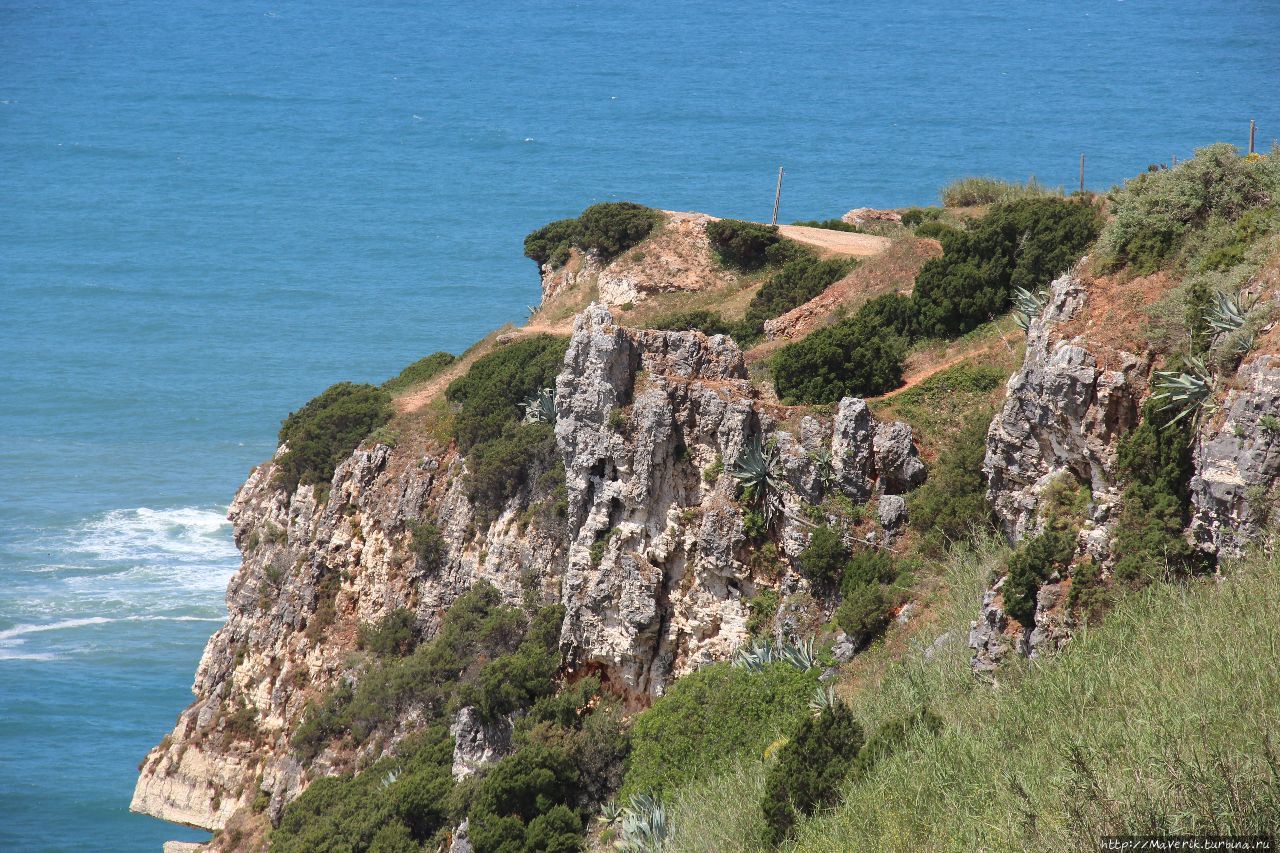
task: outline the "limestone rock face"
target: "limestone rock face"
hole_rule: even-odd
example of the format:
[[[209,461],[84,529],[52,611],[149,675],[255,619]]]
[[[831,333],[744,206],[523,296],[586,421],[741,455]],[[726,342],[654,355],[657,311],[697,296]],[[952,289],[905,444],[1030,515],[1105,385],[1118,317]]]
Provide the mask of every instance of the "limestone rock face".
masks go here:
[[[1221,554],[1238,554],[1249,544],[1274,535],[1272,507],[1276,481],[1280,474],[1280,422],[1273,420],[1280,416],[1280,356],[1264,355],[1240,367],[1235,388],[1226,393],[1220,426],[1210,420],[1202,431],[1195,453],[1195,475],[1190,483],[1193,512],[1191,531],[1198,543]]]
[[[904,493],[923,483],[926,477],[925,465],[920,459],[914,443],[910,426],[902,422],[880,423],[875,432],[873,447],[882,490],[891,496]]]
[[[1005,404],[989,428],[984,468],[988,476],[988,496],[1007,535],[1015,541],[1035,532],[1040,494],[1048,484],[1065,473],[1091,487],[1096,505],[1108,509],[1118,500],[1119,492],[1113,473],[1117,439],[1136,424],[1150,366],[1149,357],[1120,352],[1117,369],[1103,369],[1085,340],[1063,340],[1058,328],[1083,308],[1085,295],[1079,279],[1068,273],[1053,282],[1043,314],[1031,321],[1023,366],[1009,381]]]
[[[512,721],[505,719],[491,723],[484,720],[474,707],[463,707],[456,715],[449,731],[455,740],[452,774],[456,779],[462,779],[475,773],[485,766],[501,758],[510,751],[513,729]]]
[[[488,581],[514,606],[532,598],[565,607],[560,644],[570,673],[591,673],[637,708],[659,695],[674,677],[728,656],[747,636],[748,599],[767,585],[790,597],[776,630],[799,632],[829,617],[785,559],[806,547],[812,526],[801,505],[829,487],[865,502],[883,482],[911,481],[915,455],[905,425],[891,425],[893,452],[873,446],[880,430],[862,400],[843,400],[833,420],[802,417],[797,434],[778,428],[786,411],[756,399],[739,347],[725,336],[623,329],[601,304],[579,315],[556,387],[556,449],[564,466],[568,508],[563,517],[531,511],[532,494],[515,496],[491,522],[482,522],[466,493],[467,459],[424,436],[403,436],[397,446],[363,446],[337,467],[324,503],[311,485],[287,493],[275,483],[273,462],[255,468],[228,512],[244,562],[227,587],[228,620],[208,642],[194,681],[195,700],[143,764],[131,808],[176,822],[217,830],[264,794],[272,820],[318,776],[355,770],[387,753],[421,723],[412,709],[383,737],[353,749],[331,746],[304,763],[290,744],[310,702],[321,700],[341,683],[358,683],[369,664],[358,648],[359,628],[403,607],[415,614],[420,634],[430,639],[449,605],[477,582]],[[732,467],[746,444],[760,438],[773,448],[785,487],[775,532],[781,546],[770,562],[750,560]],[[454,721],[456,775],[465,775],[506,752],[510,725],[486,725],[465,710]],[[442,533],[444,556],[428,566],[413,554],[411,529],[419,520],[431,520]]]

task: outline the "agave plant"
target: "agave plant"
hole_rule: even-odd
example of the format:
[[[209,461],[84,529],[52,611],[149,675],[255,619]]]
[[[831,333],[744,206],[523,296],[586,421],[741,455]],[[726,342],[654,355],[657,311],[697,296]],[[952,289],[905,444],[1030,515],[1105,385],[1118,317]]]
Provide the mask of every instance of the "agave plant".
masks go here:
[[[1029,291],[1021,287],[1016,287],[1013,296],[1013,302],[1015,310],[1014,315],[1015,322],[1024,332],[1029,330],[1029,326],[1032,319],[1040,314],[1044,306],[1044,299],[1042,294]]]
[[[607,825],[611,825],[622,817],[625,810],[616,800],[608,800],[601,808],[601,812],[597,819]]]
[[[816,663],[813,638],[797,643],[793,643],[786,641],[774,642],[768,639],[757,639],[752,641],[750,645],[740,646],[734,657],[731,665],[738,668],[743,668],[753,671],[758,671],[768,664],[775,662],[785,662],[803,670],[811,669]]]
[[[548,387],[542,389],[526,398],[520,405],[524,410],[524,423],[543,423],[554,424],[556,420],[555,399],[555,393],[553,388]]]
[[[1171,425],[1188,416],[1196,414],[1210,401],[1213,389],[1211,375],[1201,359],[1194,357],[1190,357],[1187,365],[1191,371],[1156,371],[1155,392],[1151,398],[1158,402],[1162,411],[1172,410],[1178,413],[1167,424]]]
[[[621,810],[620,838],[615,842],[615,848],[626,853],[659,853],[663,850],[669,831],[664,804],[657,798],[649,793],[633,795],[627,806]]]
[[[816,689],[813,695],[808,702],[808,707],[813,714],[820,715],[823,711],[833,707],[840,702],[835,692],[834,686],[830,685],[820,685]]]
[[[834,459],[830,449],[822,448],[809,454],[810,458],[814,465],[817,482],[825,489],[829,489],[835,479]]]
[[[1205,321],[1214,330],[1215,334],[1229,334],[1243,327],[1249,308],[1241,303],[1240,295],[1217,291],[1213,305],[1208,310],[1205,316]]]
[[[784,483],[775,445],[763,443],[758,435],[747,445],[730,469],[730,474],[737,480],[740,498],[748,503],[759,506],[766,522],[771,523],[775,514],[781,507],[781,493]]]

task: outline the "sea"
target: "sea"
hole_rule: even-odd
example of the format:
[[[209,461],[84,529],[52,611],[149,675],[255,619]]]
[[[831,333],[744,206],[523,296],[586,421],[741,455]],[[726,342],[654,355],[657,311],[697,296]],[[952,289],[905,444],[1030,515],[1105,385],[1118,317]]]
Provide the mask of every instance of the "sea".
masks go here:
[[[1075,189],[1082,153],[1087,187],[1100,190],[1219,139],[1245,146],[1252,118],[1263,149],[1280,133],[1280,6],[1266,0],[1186,0],[759,2],[445,2],[0,0],[0,851],[156,851],[165,839],[209,836],[127,812],[139,762],[185,707],[203,644],[225,616],[224,586],[239,562],[224,512],[250,467],[271,455],[280,419],[337,380],[379,382],[430,351],[458,351],[499,324],[522,321],[539,298],[537,267],[522,255],[522,236],[539,225],[609,199],[767,221],[782,166],[781,221],[835,217],[854,207],[936,204],[940,185],[964,175],[989,175]]]

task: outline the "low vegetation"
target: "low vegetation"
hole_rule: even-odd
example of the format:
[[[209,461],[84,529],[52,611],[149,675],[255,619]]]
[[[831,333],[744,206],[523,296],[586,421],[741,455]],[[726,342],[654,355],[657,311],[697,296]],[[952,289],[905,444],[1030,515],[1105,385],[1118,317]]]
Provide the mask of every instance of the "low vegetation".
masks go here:
[[[578,218],[555,221],[529,234],[524,241],[525,255],[541,266],[561,267],[569,260],[571,247],[595,253],[606,260],[616,257],[644,240],[662,221],[662,214],[650,208],[630,202],[607,202],[589,206]]]
[[[299,485],[316,485],[326,489],[333,477],[336,468],[372,432],[389,421],[393,414],[390,396],[385,390],[373,386],[344,382],[331,387],[285,419],[279,433],[279,442],[287,447],[286,452],[276,460],[277,482],[290,493]]]
[[[456,357],[451,353],[440,351],[427,356],[411,364],[405,368],[395,377],[384,382],[382,388],[393,395],[401,393],[409,388],[423,383],[433,378],[449,367],[456,361]]]
[[[932,338],[953,339],[1007,312],[1017,287],[1040,288],[1076,261],[1098,234],[1099,212],[1086,203],[1047,198],[1028,198],[999,204],[967,230],[948,229],[942,237],[944,254],[921,267],[911,297],[889,294],[865,303],[854,316],[783,348],[774,358],[773,375],[779,398],[796,403],[828,403],[850,395],[867,396],[881,394],[901,384],[904,358],[911,343]]]
[[[1028,198],[1034,198],[1048,196],[1063,196],[1062,188],[1047,188],[1038,184],[1033,177],[1025,184],[987,177],[968,177],[953,181],[942,188],[940,195],[944,205],[948,207],[964,207],[988,205]]]

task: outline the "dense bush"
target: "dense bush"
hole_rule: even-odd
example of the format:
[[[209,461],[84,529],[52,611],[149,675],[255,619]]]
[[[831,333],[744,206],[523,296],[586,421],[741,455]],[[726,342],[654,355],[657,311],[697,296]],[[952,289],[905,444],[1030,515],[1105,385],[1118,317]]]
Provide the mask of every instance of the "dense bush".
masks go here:
[[[904,227],[914,228],[926,222],[937,221],[941,217],[943,210],[937,207],[917,207],[904,210],[901,214],[901,222]]]
[[[380,657],[398,657],[408,654],[417,643],[417,626],[415,613],[405,608],[396,608],[390,612],[378,623],[365,623],[360,626],[358,639],[360,647]]]
[[[1280,199],[1280,153],[1254,159],[1240,158],[1232,145],[1221,143],[1197,150],[1195,157],[1171,169],[1143,173],[1110,195],[1112,216],[1099,239],[1099,260],[1104,269],[1126,268],[1137,274],[1147,274],[1170,264],[1183,261],[1198,250],[1204,250],[1209,264],[1216,266],[1233,262],[1231,243],[1251,239],[1249,234],[1233,233],[1233,226],[1250,211],[1274,206]],[[1215,246],[1202,246],[1197,234],[1218,234],[1225,242]],[[1217,249],[1226,253],[1208,257]]]
[[[344,382],[332,386],[285,419],[279,433],[279,442],[289,447],[277,461],[277,478],[280,484],[291,493],[299,484],[328,485],[332,479],[336,468],[368,435],[391,419],[394,412],[388,392],[373,386]]]
[[[818,330],[802,340],[783,347],[773,358],[775,388],[779,397],[789,403],[830,403],[850,395],[874,396],[901,385],[907,342],[875,324],[860,313],[849,320]]]
[[[659,318],[651,324],[653,329],[671,331],[698,331],[707,335],[726,334],[733,334],[736,325],[725,320],[717,313],[707,310],[693,310],[684,312],[672,313]]]
[[[790,729],[803,713],[817,683],[817,669],[803,670],[786,663],[767,664],[758,672],[721,663],[705,667],[674,682],[664,696],[636,718],[632,731],[632,754],[620,798],[649,791],[661,792],[710,773],[739,754],[760,754],[769,743]]]
[[[814,529],[808,545],[796,558],[796,569],[818,589],[829,589],[838,585],[844,573],[850,554],[838,531],[827,525],[823,524]]]
[[[418,568],[425,572],[436,572],[443,564],[446,554],[446,548],[441,531],[437,525],[431,522],[419,519],[408,522],[408,527],[411,536],[410,545],[411,551],[418,561]]]
[[[419,645],[404,658],[381,660],[372,665],[355,686],[345,682],[318,704],[309,708],[292,738],[296,752],[307,762],[332,741],[348,738],[360,744],[385,727],[411,706],[431,719],[443,720],[456,693],[461,675],[481,657],[490,658],[512,653],[525,635],[526,621],[521,611],[502,605],[500,593],[488,583],[479,583],[457,599],[444,616],[440,630],[430,642]]]
[[[706,231],[710,243],[719,258],[725,265],[747,271],[759,269],[770,261],[766,251],[783,240],[776,227],[737,220],[723,219],[708,223]]]
[[[841,594],[847,596],[860,585],[885,585],[893,583],[899,573],[898,562],[890,551],[880,548],[860,547],[855,550],[844,568],[841,584]]]
[[[946,207],[958,207],[986,205],[1026,198],[1063,195],[1061,188],[1045,188],[1036,183],[1033,177],[1027,184],[1022,184],[989,177],[969,177],[956,180],[941,189],[941,200]]]
[[[582,821],[565,805],[573,800],[580,777],[568,750],[545,744],[530,744],[498,762],[485,773],[471,802],[469,813],[469,839],[478,853],[522,853],[529,850],[569,851],[581,849]]]
[[[536,613],[524,639],[515,651],[487,662],[460,692],[460,704],[475,707],[483,719],[494,721],[518,709],[527,707],[540,698],[554,692],[556,674],[560,665],[559,636],[565,610],[559,606],[549,606]]]
[[[824,290],[847,273],[854,264],[846,259],[819,260],[807,252],[788,262],[761,287],[749,304],[745,316],[744,330],[749,334],[760,334],[765,321],[781,315],[821,294]]]
[[[522,423],[521,402],[542,389],[553,385],[562,368],[568,339],[539,334],[502,347],[477,360],[465,374],[452,382],[446,390],[446,397],[461,407],[454,421],[454,433],[460,450],[467,454],[469,494],[477,508],[480,523],[486,523],[527,484],[538,481],[539,476],[554,467],[554,439],[551,425],[543,423]]]
[[[889,620],[889,603],[878,584],[866,583],[852,586],[835,612],[835,621],[858,650],[863,648],[874,639],[887,627]]]
[[[1075,549],[1074,531],[1051,528],[1022,544],[1009,560],[1007,577],[1003,591],[1004,606],[1005,612],[1025,627],[1033,627],[1038,593],[1041,585],[1053,571],[1064,571],[1070,563]]]
[[[792,737],[778,752],[777,761],[767,776],[761,805],[772,843],[780,844],[790,835],[798,816],[811,814],[820,807],[838,802],[843,779],[853,771],[864,741],[863,732],[849,708],[840,701],[827,706],[816,716],[807,716]]]
[[[462,452],[468,453],[478,444],[501,437],[505,427],[521,420],[520,402],[544,388],[554,385],[556,377],[562,369],[569,339],[547,335],[534,335],[503,346],[477,360],[464,375],[451,382],[446,390],[446,399],[462,407],[454,422],[454,435]]]
[[[554,267],[562,266],[569,259],[571,246],[594,252],[607,259],[617,256],[644,240],[661,221],[661,214],[656,210],[630,202],[608,202],[590,206],[576,219],[557,220],[529,234],[524,241],[525,254],[541,266],[549,263]]]
[[[440,351],[427,356],[411,364],[403,369],[399,375],[383,383],[382,388],[392,394],[396,394],[418,384],[425,382],[437,375],[456,361],[456,357],[448,352]]]
[[[453,743],[446,726],[433,726],[402,744],[399,756],[383,759],[356,776],[321,777],[285,809],[278,827],[270,835],[272,853],[322,853],[357,850],[396,850],[415,849],[448,825],[445,805],[454,782],[451,772]]]
[[[954,337],[1006,312],[1014,288],[1037,291],[1076,262],[1098,235],[1099,213],[1089,204],[1049,198],[1032,198],[999,205],[968,230],[943,237],[944,255],[926,262],[917,277],[912,299],[915,310],[915,334],[920,337]]]
[[[1117,467],[1126,485],[1121,500],[1121,511],[1112,548],[1117,557],[1113,572],[1116,578],[1126,583],[1139,584],[1166,577],[1184,575],[1202,569],[1203,557],[1187,542],[1183,532],[1190,515],[1190,480],[1193,470],[1190,418],[1170,425],[1170,414],[1163,412],[1149,399],[1143,410],[1142,422],[1120,442],[1117,457]]]
[[[918,530],[936,547],[964,540],[976,531],[989,530],[993,526],[994,518],[986,499],[986,479],[982,468],[986,447],[986,435],[991,415],[988,410],[971,413],[956,436],[944,447],[925,484],[915,490],[907,497],[910,525]]]
[[[858,232],[858,227],[841,219],[827,219],[823,220],[801,220],[791,223],[797,226],[807,227],[846,232]]]

